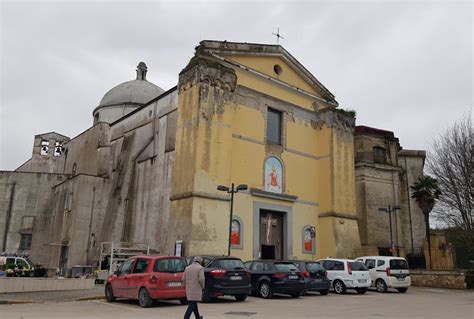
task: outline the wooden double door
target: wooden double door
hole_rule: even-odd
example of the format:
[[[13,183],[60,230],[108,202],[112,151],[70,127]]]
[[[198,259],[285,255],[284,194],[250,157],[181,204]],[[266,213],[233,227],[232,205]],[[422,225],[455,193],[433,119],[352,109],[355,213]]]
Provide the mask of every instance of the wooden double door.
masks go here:
[[[283,213],[281,212],[266,210],[260,210],[260,226],[259,231],[260,235],[259,237],[260,245],[261,259],[273,259],[280,260],[284,258],[284,239],[283,224],[284,222]]]

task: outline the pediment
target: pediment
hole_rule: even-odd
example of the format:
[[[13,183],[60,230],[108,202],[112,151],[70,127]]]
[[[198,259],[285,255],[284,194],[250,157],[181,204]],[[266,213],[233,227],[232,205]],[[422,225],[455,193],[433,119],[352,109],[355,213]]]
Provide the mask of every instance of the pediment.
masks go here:
[[[255,44],[215,41],[202,41],[199,48],[207,52],[233,62],[253,72],[257,72],[271,78],[275,79],[295,88],[317,96],[337,105],[334,95],[308,71],[305,67],[280,45],[275,45]]]

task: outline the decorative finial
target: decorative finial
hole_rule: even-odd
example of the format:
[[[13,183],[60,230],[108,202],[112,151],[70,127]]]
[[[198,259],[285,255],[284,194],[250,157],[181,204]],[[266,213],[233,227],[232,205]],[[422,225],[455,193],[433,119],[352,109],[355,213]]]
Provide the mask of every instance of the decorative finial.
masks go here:
[[[137,67],[137,71],[136,69],[137,75],[137,80],[146,80],[147,67],[145,63],[144,62],[140,62]]]

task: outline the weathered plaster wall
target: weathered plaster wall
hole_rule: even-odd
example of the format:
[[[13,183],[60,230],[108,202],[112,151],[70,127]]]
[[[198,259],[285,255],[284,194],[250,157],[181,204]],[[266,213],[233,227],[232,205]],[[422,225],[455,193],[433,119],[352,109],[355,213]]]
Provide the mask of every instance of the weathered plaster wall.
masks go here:
[[[399,205],[401,209],[392,213],[392,235],[394,245],[400,248],[400,254],[415,252],[421,253],[425,236],[423,215],[414,200],[410,198],[409,188],[423,173],[425,151],[400,150],[397,138],[391,132],[367,128],[375,131],[379,131],[380,135],[376,136],[364,133],[356,134],[354,143],[356,152],[356,174],[357,208],[359,219],[359,228],[361,240],[365,250],[377,251],[377,247],[390,247],[390,227],[388,213],[377,211],[382,207]],[[374,163],[373,146],[384,147],[387,151],[387,160],[386,164]]]
[[[102,157],[108,155],[109,125],[106,123],[99,123],[85,131],[64,144],[65,151],[63,156],[65,161],[61,171],[71,175],[79,174],[98,175],[99,171],[99,166]]]
[[[108,186],[107,179],[88,175],[79,174],[53,187],[50,204],[41,211],[35,233],[36,239],[32,248],[32,258],[42,263],[45,267],[53,270],[59,267],[59,262],[61,247],[68,247],[68,257],[65,267],[69,268],[75,265],[90,265],[93,261],[98,259],[98,251],[100,244],[97,239],[101,228],[107,200],[104,196],[107,192]]]
[[[177,97],[175,90],[170,90],[154,102],[111,125],[110,132],[110,154],[108,162],[108,176],[110,176],[110,185],[109,192],[106,196],[108,200],[105,218],[100,234],[100,241],[131,242],[137,242],[150,244],[150,248],[157,251],[164,251],[169,219],[169,203],[174,155],[175,123],[176,119]]]
[[[31,251],[20,250],[19,247],[22,233],[33,234],[32,241],[32,251],[34,250],[35,244],[39,239],[36,234],[36,230],[41,221],[42,217],[41,213],[47,210],[51,200],[52,187],[62,182],[67,179],[67,175],[60,174],[13,172],[0,171],[0,251],[5,245],[5,251],[11,253],[25,253],[29,254]],[[24,224],[24,217],[34,217],[32,227]],[[4,242],[5,230],[7,233],[6,238],[6,242]],[[7,231],[6,229],[7,223],[7,218],[9,219]]]
[[[399,159],[398,161],[403,170],[400,180],[400,185],[401,195],[400,193],[402,211],[401,212],[402,231],[403,239],[403,244],[406,248],[406,252],[420,252],[420,250],[423,246],[425,241],[426,235],[424,217],[422,212],[416,202],[411,196],[411,192],[410,187],[414,185],[423,174],[424,164],[426,154],[424,151],[408,150],[401,150],[399,153]]]

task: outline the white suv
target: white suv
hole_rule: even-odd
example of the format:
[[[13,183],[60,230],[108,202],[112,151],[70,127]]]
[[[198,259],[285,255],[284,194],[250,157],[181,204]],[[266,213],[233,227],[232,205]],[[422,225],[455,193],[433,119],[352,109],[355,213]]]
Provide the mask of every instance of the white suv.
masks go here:
[[[363,257],[360,257],[356,259],[364,263],[369,270],[372,281],[377,291],[382,293],[387,291],[388,288],[395,288],[401,293],[405,293],[411,284],[411,280],[407,262],[404,258],[387,256],[367,256]]]
[[[327,276],[335,292],[339,294],[344,294],[347,289],[355,289],[360,294],[364,294],[371,285],[371,278],[369,272],[363,263],[359,261],[347,259],[340,259],[326,258],[319,261],[324,267],[327,272]]]

